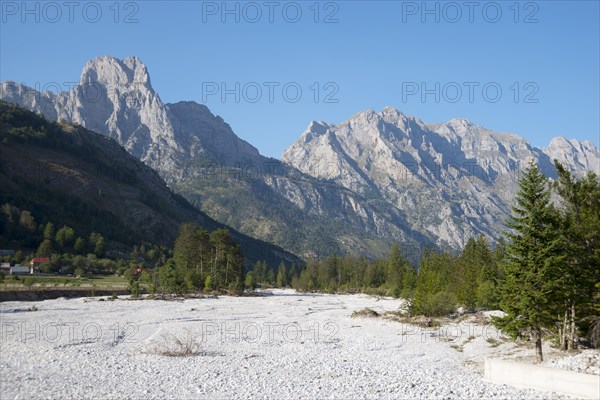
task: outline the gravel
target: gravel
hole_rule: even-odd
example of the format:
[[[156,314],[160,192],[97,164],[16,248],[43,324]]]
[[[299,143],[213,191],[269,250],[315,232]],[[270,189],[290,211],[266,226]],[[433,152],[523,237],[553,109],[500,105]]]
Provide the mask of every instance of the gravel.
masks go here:
[[[403,304],[402,300],[356,295],[297,294],[290,290],[273,290],[272,295],[253,297],[226,297],[172,301],[147,300],[135,301],[124,299],[109,301],[105,298],[47,300],[35,303],[39,311],[27,311],[33,303],[12,302],[0,304],[0,397],[27,399],[48,398],[59,399],[200,399],[262,398],[293,399],[551,399],[564,398],[556,394],[483,383],[481,362],[486,355],[501,350],[502,346],[493,347],[470,326],[471,334],[449,333],[438,328],[420,328],[381,317],[351,318],[352,313],[368,308],[380,314],[400,309]]]
[[[600,375],[600,351],[596,350],[583,350],[581,353],[556,360],[552,360],[544,364],[544,365],[548,367],[564,369],[582,373]]]

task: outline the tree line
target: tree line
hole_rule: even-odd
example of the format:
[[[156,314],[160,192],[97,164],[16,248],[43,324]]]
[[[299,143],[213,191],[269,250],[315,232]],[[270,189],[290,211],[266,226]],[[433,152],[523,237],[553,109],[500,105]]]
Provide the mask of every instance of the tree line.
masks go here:
[[[494,308],[498,306],[497,285],[502,276],[499,264],[503,257],[506,244],[502,240],[493,248],[484,237],[478,238],[470,238],[462,252],[457,253],[436,251],[427,247],[422,253],[418,270],[403,256],[398,244],[392,245],[387,258],[371,260],[362,257],[333,255],[320,261],[310,260],[300,271],[297,278],[291,279],[291,286],[300,291],[349,292],[358,292],[411,299],[410,311],[415,314],[434,316],[445,315],[454,311],[458,305],[469,309],[478,308]]]
[[[226,289],[236,294],[241,294],[244,289],[245,280],[243,255],[239,245],[231,236],[227,229],[218,229],[210,233],[203,228],[193,223],[183,223],[179,229],[179,234],[174,244],[173,257],[168,259],[164,264],[159,266],[152,271],[149,280],[152,286],[152,290],[167,294],[173,293],[182,294],[204,290],[213,290]]]
[[[61,273],[79,276],[86,276],[96,274],[115,274],[122,275],[130,269],[135,269],[141,265],[151,267],[165,262],[173,251],[166,246],[144,242],[129,248],[111,241],[98,232],[91,232],[88,236],[67,225],[57,226],[53,222],[39,223],[29,210],[21,209],[10,203],[4,203],[0,208],[0,231],[1,235],[0,246],[17,247],[14,255],[0,257],[2,261],[14,264],[27,263],[34,257],[41,257],[48,258],[49,262],[40,265],[40,272],[54,274]]]

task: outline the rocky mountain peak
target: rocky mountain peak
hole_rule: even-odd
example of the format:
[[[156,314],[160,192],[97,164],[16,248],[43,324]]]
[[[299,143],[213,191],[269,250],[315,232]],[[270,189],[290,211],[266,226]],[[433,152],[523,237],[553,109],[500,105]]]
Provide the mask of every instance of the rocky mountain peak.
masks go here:
[[[308,143],[318,137],[323,135],[327,132],[330,127],[330,125],[321,121],[311,121],[305,131],[301,136],[300,140],[304,143]]]
[[[70,92],[63,92],[56,96],[39,94],[32,89],[6,82],[0,87],[0,96],[5,100],[43,114],[51,120],[64,119],[113,138],[131,153],[161,173],[168,182],[176,181],[188,172],[185,166],[191,160],[215,161],[229,166],[244,165],[263,162],[258,150],[235,135],[230,127],[221,117],[213,115],[206,106],[191,101],[165,105],[153,89],[147,68],[139,58],[133,56],[121,60],[111,56],[101,56],[87,62],[82,72],[79,85]],[[26,97],[22,93],[32,93]]]
[[[597,154],[599,151],[598,147],[591,141],[589,140],[580,141],[576,139],[568,139],[562,136],[557,136],[559,137],[555,137],[550,141],[549,146],[543,149],[546,152],[568,152],[572,153],[577,152],[589,152]]]
[[[549,156],[550,160],[557,160],[567,167],[568,170],[575,173],[582,170],[589,170],[600,174],[600,150],[592,142],[588,140],[581,142],[575,139],[568,140],[564,137],[560,136],[552,139],[548,147],[544,148],[543,152]]]
[[[399,119],[406,116],[401,112],[401,111],[393,107],[389,106],[385,106],[381,112],[380,115],[384,117],[390,117],[394,118]]]
[[[80,80],[80,85],[99,84],[111,88],[131,88],[132,85],[139,85],[151,90],[151,86],[150,77],[146,66],[136,57],[130,57],[120,60],[111,56],[102,56],[89,61],[84,68]]]
[[[470,127],[475,125],[470,121],[464,118],[454,118],[448,121],[448,125],[454,127]]]
[[[548,147],[549,148],[558,149],[569,150],[573,148],[575,143],[579,144],[574,138],[573,141],[574,143],[562,136],[558,136],[553,138],[552,139]]]

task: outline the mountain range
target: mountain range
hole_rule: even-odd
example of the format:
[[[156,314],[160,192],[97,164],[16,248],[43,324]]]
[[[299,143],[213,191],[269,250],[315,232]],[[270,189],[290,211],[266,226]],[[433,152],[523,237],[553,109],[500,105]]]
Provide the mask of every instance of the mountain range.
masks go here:
[[[302,257],[323,256],[334,252],[360,254],[368,257],[384,255],[390,243],[399,242],[408,258],[416,259],[425,244],[456,249],[463,247],[469,237],[483,234],[493,241],[501,237],[518,184],[519,174],[532,159],[548,177],[555,177],[553,160],[557,159],[578,177],[590,170],[600,172],[600,152],[592,142],[554,138],[546,148],[534,147],[518,134],[494,132],[464,119],[455,119],[439,124],[428,124],[388,106],[379,112],[364,110],[337,125],[313,120],[297,141],[286,150],[280,160],[262,156],[257,149],[237,136],[223,118],[213,115],[206,106],[194,102],[164,103],[152,87],[147,67],[136,56],[121,60],[106,56],[89,61],[84,68],[78,85],[68,92],[40,93],[22,84],[6,81],[0,85],[0,98],[44,115],[48,119],[74,123],[112,138],[134,156],[158,172],[170,187],[211,217],[246,234],[275,244]]]

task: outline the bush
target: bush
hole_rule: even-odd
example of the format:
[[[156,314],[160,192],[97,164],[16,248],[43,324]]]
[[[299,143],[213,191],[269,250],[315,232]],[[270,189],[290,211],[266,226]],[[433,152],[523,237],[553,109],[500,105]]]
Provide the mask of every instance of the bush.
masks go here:
[[[139,281],[132,281],[134,282],[130,283],[129,290],[133,299],[137,299],[141,297],[140,296],[141,293]]]
[[[351,316],[351,318],[363,317],[376,318],[380,316],[380,314],[373,310],[369,308],[365,308],[359,311],[354,311]]]
[[[230,284],[228,288],[230,293],[236,296],[239,296],[243,294],[244,290],[244,283],[240,278],[236,278],[236,280]]]
[[[145,352],[171,357],[187,357],[201,354],[201,345],[202,341],[188,331],[184,339],[179,339],[176,335],[165,333],[161,335],[160,340],[152,340],[146,347]]]
[[[399,297],[403,299],[411,299],[414,295],[415,290],[411,288],[403,288],[400,293],[400,295]]]
[[[255,275],[253,271],[251,271],[246,274],[245,283],[246,288],[250,291],[254,291],[256,287],[256,282]]]
[[[446,292],[438,292],[434,294],[428,294],[420,303],[418,307],[413,307],[412,313],[431,317],[438,316],[445,316],[456,311],[457,300],[454,294]]]
[[[23,280],[23,284],[28,287],[31,288],[36,281],[35,278],[26,278]]]
[[[205,280],[205,290],[209,291],[212,290],[212,280],[210,275],[208,275]]]

